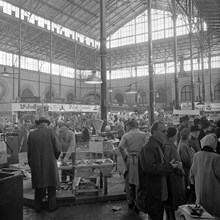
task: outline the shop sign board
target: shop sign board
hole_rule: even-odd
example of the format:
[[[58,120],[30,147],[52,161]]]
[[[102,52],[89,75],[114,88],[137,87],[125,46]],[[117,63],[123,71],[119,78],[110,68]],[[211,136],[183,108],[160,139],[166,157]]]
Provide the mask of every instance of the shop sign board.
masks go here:
[[[65,98],[54,98],[53,101],[55,103],[64,103],[65,102]]]
[[[38,106],[42,106],[42,104],[40,103],[12,103],[12,111],[15,112],[19,112],[23,111],[21,112],[32,111],[36,111],[38,107]]]
[[[68,107],[69,107],[69,111],[78,112],[96,112],[98,111],[100,107],[95,105],[77,105],[69,104]]]
[[[220,103],[209,103],[208,105],[208,102],[205,106],[205,112],[213,112],[220,111]]]
[[[40,101],[41,97],[37,97],[33,96],[34,97],[20,97],[20,101],[23,103],[40,103]]]
[[[12,103],[12,111],[14,112],[18,112],[35,111],[35,112],[39,109],[43,107],[47,107],[48,111],[57,112],[96,112],[99,110],[100,106],[92,105],[83,105],[65,104],[47,103]]]
[[[180,124],[180,118],[185,115],[187,115],[191,118],[192,117],[200,117],[200,111],[198,110],[176,110],[174,109],[172,117],[173,117],[173,124],[176,125]]]

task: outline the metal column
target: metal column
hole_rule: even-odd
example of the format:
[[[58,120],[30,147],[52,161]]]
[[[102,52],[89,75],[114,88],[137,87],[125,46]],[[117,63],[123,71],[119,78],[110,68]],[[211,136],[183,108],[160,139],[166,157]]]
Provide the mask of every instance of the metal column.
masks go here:
[[[21,8],[19,8],[19,20],[20,18],[19,25],[19,47],[18,62],[18,99],[20,103],[21,90],[20,92],[21,88],[21,58],[22,48],[22,44],[21,27],[22,23],[21,18]]]
[[[40,69],[39,58],[38,60],[38,96],[41,97],[40,92],[40,84],[41,76]],[[45,98],[44,96],[43,99]]]
[[[111,55],[109,55],[109,89],[108,93],[109,97],[109,103],[111,103],[112,99],[112,94],[113,90],[112,89],[112,84],[111,86],[112,82],[112,77],[111,73],[112,75],[111,62]],[[111,49],[111,40],[109,41],[110,45],[109,45]]]
[[[74,53],[74,98],[76,101],[77,95],[77,87],[76,89],[77,85],[77,47],[75,42]]]
[[[165,105],[166,107],[168,103],[167,94],[168,94],[167,87],[167,64],[166,51],[165,54],[165,60],[164,64],[165,74],[165,101],[164,99],[165,103]]]
[[[198,101],[201,102],[202,101],[201,96],[201,86],[200,71],[200,56],[199,58],[200,53],[198,51],[198,81],[197,79],[198,87]]]
[[[190,52],[191,68],[191,100],[192,110],[196,109],[195,108],[194,103],[195,99],[194,82],[194,74],[193,57],[192,40],[192,19],[193,19],[192,15],[193,7],[192,0],[189,0],[189,30],[190,46]]]
[[[165,106],[169,105],[168,104],[167,93],[168,95],[167,86],[167,59],[166,48],[164,52],[165,54],[164,67],[165,73],[164,71],[165,77]],[[166,27],[165,26],[166,21],[165,16],[165,12],[163,12],[164,20],[164,29],[165,30]],[[165,40],[166,38],[166,32],[164,30],[164,38]]]
[[[52,102],[52,59],[53,61],[52,57],[53,55],[52,46],[53,46],[52,43],[53,45],[52,39],[53,41],[52,30],[52,22],[50,22],[50,100],[49,100],[51,104]]]
[[[59,66],[59,96],[61,99],[62,95],[62,74],[61,76],[62,72],[61,70]]]
[[[15,98],[15,93],[14,95],[15,91],[15,67],[14,54],[12,56],[12,66],[13,70],[12,68],[13,72],[13,85],[12,96],[13,102]]]
[[[136,32],[136,20],[134,17],[135,25],[135,34],[134,32],[135,36],[135,90],[138,91],[137,80],[137,47]],[[139,103],[138,102],[138,98],[137,97],[138,93],[136,93],[135,96],[135,104]],[[132,73],[132,68],[131,71]]]
[[[106,16],[105,11],[106,13],[106,8],[105,0],[100,0],[100,49],[101,67],[101,78],[103,83],[101,85],[101,119],[104,120],[103,128],[107,122],[107,107],[106,90],[107,86],[106,85],[106,59],[107,55],[106,44]]]
[[[149,103],[149,114],[150,124],[151,126],[154,122],[154,87],[153,70],[152,58],[153,54],[152,39],[152,19],[151,14],[152,0],[149,0],[148,3],[148,33],[149,55],[148,59],[149,71]]]
[[[203,25],[203,21],[201,18],[200,22],[201,26],[201,30],[200,35],[201,36],[200,41],[201,57],[201,63],[202,79],[202,101],[205,102],[205,85],[204,70],[204,30]]]
[[[212,74],[211,59],[211,34],[209,30],[208,32],[209,35],[208,40],[208,48],[209,46],[208,51],[208,65],[209,75],[209,79],[210,95],[210,102],[213,102],[213,90],[212,86],[213,88],[212,83]]]
[[[177,60],[177,42],[176,25],[177,16],[176,7],[176,1],[174,0],[172,0],[173,14],[173,23],[174,39],[174,72],[175,70],[174,76],[175,92],[175,109],[179,109],[179,94],[178,81],[179,83],[178,79],[178,75]]]

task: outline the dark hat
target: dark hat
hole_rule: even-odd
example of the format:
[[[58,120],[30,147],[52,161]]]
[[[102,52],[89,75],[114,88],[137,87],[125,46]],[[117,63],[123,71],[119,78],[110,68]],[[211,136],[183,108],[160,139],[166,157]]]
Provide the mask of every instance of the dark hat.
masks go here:
[[[195,118],[194,121],[194,125],[198,125],[201,124],[201,119],[199,118]]]
[[[181,138],[183,139],[187,139],[187,137],[188,137],[190,133],[190,129],[188,128],[184,128],[180,133]]]
[[[167,137],[171,138],[175,136],[177,132],[177,129],[174,127],[168,127],[167,130]]]
[[[38,124],[43,123],[43,122],[48,124],[49,126],[50,122],[46,117],[40,117],[38,121]]]
[[[199,131],[201,130],[197,127],[199,126],[193,125],[195,126],[191,126],[190,131],[190,132]]]
[[[138,126],[138,124],[136,120],[131,120],[127,122],[126,125],[127,126],[129,126],[131,128],[137,128]]]
[[[181,122],[186,121],[190,120],[189,119],[189,116],[187,115],[185,115],[180,118],[181,120]]]
[[[207,118],[203,117],[201,120],[202,128],[205,129],[209,127],[210,125],[210,123]]]

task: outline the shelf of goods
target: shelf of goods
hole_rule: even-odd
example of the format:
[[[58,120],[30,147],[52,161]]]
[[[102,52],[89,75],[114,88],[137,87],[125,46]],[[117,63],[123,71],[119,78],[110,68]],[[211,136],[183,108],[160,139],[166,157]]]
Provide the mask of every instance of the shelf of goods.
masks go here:
[[[84,159],[80,160],[77,160],[75,165],[72,165],[71,162],[68,162],[67,165],[63,165],[58,160],[58,169],[61,170],[71,170],[74,174],[75,172],[74,179],[72,185],[72,190],[76,192],[74,193],[77,195],[83,193],[98,193],[102,191],[103,188],[104,190],[104,195],[107,195],[108,188],[107,183],[107,178],[111,176],[111,173],[115,166],[115,163],[110,159]]]
[[[176,212],[176,219],[191,220],[197,219],[197,220],[201,219],[205,220],[212,219],[214,220],[216,218],[211,215],[201,206],[193,204],[186,204],[188,205],[183,205],[179,206],[178,210]]]

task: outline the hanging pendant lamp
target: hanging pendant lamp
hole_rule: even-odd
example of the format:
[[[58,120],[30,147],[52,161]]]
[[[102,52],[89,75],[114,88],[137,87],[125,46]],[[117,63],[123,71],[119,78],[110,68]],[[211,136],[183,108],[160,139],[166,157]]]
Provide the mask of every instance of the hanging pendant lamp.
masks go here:
[[[89,76],[85,81],[86,84],[101,84],[102,82],[102,80],[98,77],[96,75],[96,71],[94,71],[96,70],[92,71],[92,75]]]
[[[137,92],[137,90],[131,88],[132,85],[130,84],[128,89],[126,91],[125,89],[125,94],[136,94]]]
[[[96,71],[97,57],[96,53],[97,53],[95,48],[94,53],[94,59],[95,57],[94,63],[94,67],[91,75],[89,76],[88,77],[85,81],[86,84],[93,84],[93,85],[97,84],[101,84],[102,82],[102,80],[98,77],[96,73],[97,73]]]

